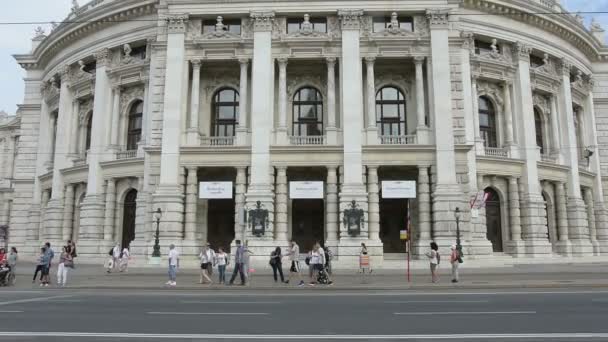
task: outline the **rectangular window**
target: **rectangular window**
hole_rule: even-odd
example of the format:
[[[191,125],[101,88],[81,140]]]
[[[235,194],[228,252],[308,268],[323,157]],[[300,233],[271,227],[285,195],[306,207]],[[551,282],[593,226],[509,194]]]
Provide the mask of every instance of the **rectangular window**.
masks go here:
[[[323,17],[317,18],[310,18],[310,22],[313,28],[313,31],[321,33],[327,33],[327,18]],[[302,24],[304,20],[303,18],[287,18],[287,34],[292,33],[300,31],[302,28]]]
[[[390,16],[386,17],[373,17],[373,32],[381,32],[385,30],[391,26],[391,17]],[[409,17],[400,17],[397,19],[399,23],[399,28],[407,31],[414,32],[413,17]]]
[[[241,19],[224,19],[223,21],[224,27],[224,31],[226,31],[237,35],[241,35]],[[216,28],[217,20],[203,20],[203,34],[215,32]]]
[[[479,40],[475,40],[475,53],[479,55],[482,51],[487,52],[491,52],[493,51],[491,42],[488,42]],[[498,52],[500,52],[500,47],[498,44],[496,47]]]
[[[544,59],[540,57],[535,55],[530,55],[530,63],[532,68],[536,68],[541,66],[544,64],[543,60]]]

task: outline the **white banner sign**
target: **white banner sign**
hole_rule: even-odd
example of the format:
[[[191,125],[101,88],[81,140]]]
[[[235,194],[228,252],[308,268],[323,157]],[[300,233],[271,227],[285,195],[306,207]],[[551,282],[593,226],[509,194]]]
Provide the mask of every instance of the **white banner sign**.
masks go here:
[[[382,198],[395,199],[412,198],[416,198],[416,181],[382,181]]]
[[[199,198],[204,199],[233,199],[233,182],[199,182]]]
[[[324,183],[321,181],[291,181],[290,184],[290,199],[324,199]]]

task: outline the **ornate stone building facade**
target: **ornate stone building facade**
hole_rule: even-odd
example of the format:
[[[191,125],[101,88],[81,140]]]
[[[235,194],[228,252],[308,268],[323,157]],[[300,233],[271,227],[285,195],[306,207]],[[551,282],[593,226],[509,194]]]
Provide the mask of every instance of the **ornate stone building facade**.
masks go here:
[[[31,253],[44,241],[78,240],[80,257],[101,258],[115,242],[131,246],[133,255],[150,256],[157,222],[152,216],[158,207],[163,212],[159,224],[161,247],[176,243],[186,255],[195,256],[204,242],[228,248],[236,239],[247,240],[257,257],[265,259],[274,245],[286,246],[289,238],[297,240],[305,251],[318,239],[333,249],[342,264],[355,261],[361,241],[366,243],[377,262],[394,253],[406,252],[398,236],[410,217],[413,254],[421,255],[433,239],[444,248],[454,243],[459,228],[466,255],[475,257],[503,253],[515,256],[596,255],[608,252],[608,222],[602,174],[608,175],[608,49],[603,44],[603,30],[594,23],[587,29],[578,18],[564,12],[558,0],[305,1],[132,0],[99,0],[75,7],[67,19],[47,34],[38,29],[31,53],[14,56],[27,72],[25,98],[16,119],[0,126],[1,156],[15,161],[2,163],[1,218],[9,227],[9,243]],[[417,195],[410,200],[389,198],[382,187],[390,181],[415,181]],[[207,198],[201,184],[229,184],[227,199]],[[321,187],[321,195],[304,198],[293,194],[294,181]],[[457,227],[454,212],[457,207],[462,213]]]

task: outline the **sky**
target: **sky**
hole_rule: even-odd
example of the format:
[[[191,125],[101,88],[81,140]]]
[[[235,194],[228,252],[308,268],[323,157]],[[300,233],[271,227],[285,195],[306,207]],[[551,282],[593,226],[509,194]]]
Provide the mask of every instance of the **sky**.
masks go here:
[[[16,104],[23,102],[23,82],[24,72],[13,59],[12,55],[26,53],[30,50],[32,38],[37,25],[5,25],[1,23],[9,22],[54,21],[59,22],[65,18],[71,9],[71,0],[20,0],[18,1],[11,1],[10,5],[5,4],[0,12],[0,111],[4,110],[10,114],[14,114],[17,108]],[[580,11],[584,12],[601,11],[608,12],[608,0],[561,0],[563,5],[570,11]],[[608,14],[595,14],[596,19],[608,32]],[[591,15],[585,15],[587,26],[591,19]],[[42,26],[46,31],[50,31],[50,24]],[[79,0],[80,5],[84,4],[85,0]]]

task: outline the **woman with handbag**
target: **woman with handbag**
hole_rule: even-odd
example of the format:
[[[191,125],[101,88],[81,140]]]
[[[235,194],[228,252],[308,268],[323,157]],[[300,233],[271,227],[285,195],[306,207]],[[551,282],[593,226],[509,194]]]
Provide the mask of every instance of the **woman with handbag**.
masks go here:
[[[64,246],[61,253],[58,267],[57,272],[57,285],[60,286],[65,287],[67,283],[68,269],[73,267],[73,260],[72,256],[68,251],[68,247]]]
[[[458,283],[459,281],[459,270],[458,272],[459,265],[462,261],[459,250],[457,249],[456,245],[452,245],[451,248],[450,262],[452,266],[452,283]]]
[[[282,284],[283,283],[285,282],[283,273],[282,268],[282,260],[281,248],[277,246],[275,250],[271,253],[269,264],[270,264],[273,270],[273,275],[275,283],[278,281],[277,274],[277,270],[280,276]]]

